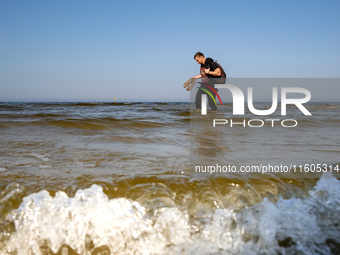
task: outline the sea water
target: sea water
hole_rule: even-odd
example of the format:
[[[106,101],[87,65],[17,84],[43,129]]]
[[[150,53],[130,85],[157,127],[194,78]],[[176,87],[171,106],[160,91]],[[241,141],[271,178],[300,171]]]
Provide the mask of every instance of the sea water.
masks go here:
[[[296,130],[276,129],[291,138],[284,142],[277,137],[263,140],[265,132],[248,128],[224,129],[215,133],[194,133],[189,104],[181,103],[0,103],[0,254],[340,254],[340,224],[338,215],[340,208],[340,185],[337,171],[322,173],[312,178],[307,175],[290,175],[279,177],[274,174],[268,174],[260,178],[249,173],[228,175],[222,174],[195,175],[191,169],[193,154],[197,153],[202,158],[219,155],[219,159],[232,165],[249,164],[260,161],[278,163],[282,156],[306,163],[322,162],[334,166],[339,164],[339,140],[338,129],[340,121],[338,103],[309,103],[307,107],[313,114],[313,120],[299,120],[299,130],[313,138],[310,143],[304,143]],[[228,118],[231,106],[227,104],[213,117]]]

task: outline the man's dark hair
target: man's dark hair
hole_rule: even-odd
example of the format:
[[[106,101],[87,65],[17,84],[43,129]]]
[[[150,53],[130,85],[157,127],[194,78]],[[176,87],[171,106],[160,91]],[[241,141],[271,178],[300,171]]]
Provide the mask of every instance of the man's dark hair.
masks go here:
[[[197,57],[204,57],[204,54],[200,52],[198,52],[194,55],[194,59]]]

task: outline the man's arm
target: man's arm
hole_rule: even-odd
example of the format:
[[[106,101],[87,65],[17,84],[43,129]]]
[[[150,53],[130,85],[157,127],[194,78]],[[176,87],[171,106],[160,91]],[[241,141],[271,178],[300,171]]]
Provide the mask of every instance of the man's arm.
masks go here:
[[[205,73],[208,74],[212,75],[213,76],[221,76],[221,72],[220,68],[216,68],[214,71],[210,71],[210,67],[209,69],[205,69]]]
[[[191,78],[196,79],[202,78],[202,75],[200,74],[198,75],[197,75]]]
[[[208,74],[212,75],[213,76],[221,76],[221,72],[220,68],[215,69],[214,71],[210,71],[210,67],[209,69],[205,69],[205,73]],[[202,78],[202,75],[200,74],[198,75],[197,75],[191,78],[196,79]]]

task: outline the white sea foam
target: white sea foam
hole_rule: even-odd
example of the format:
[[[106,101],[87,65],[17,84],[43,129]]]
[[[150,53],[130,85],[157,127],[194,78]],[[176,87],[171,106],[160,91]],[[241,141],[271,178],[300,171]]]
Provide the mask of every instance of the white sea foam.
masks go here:
[[[41,165],[39,166],[42,170],[43,169],[51,168],[51,166],[47,165]]]
[[[187,213],[176,207],[158,209],[153,215],[149,215],[146,209],[138,203],[124,198],[108,199],[100,186],[94,185],[90,188],[85,190],[78,190],[74,198],[69,198],[65,193],[60,191],[56,193],[55,197],[51,197],[47,191],[42,191],[25,197],[19,208],[7,216],[8,220],[14,221],[16,231],[2,249],[9,251],[17,250],[18,254],[28,254],[32,251],[39,253],[39,247],[45,240],[49,240],[53,252],[57,252],[62,244],[66,244],[81,254],[85,254],[85,249],[86,238],[91,238],[96,247],[107,245],[113,254],[246,254],[290,254],[294,253],[305,254],[331,254],[331,248],[326,242],[335,242],[340,239],[340,230],[338,213],[340,208],[340,185],[338,180],[331,176],[323,176],[306,199],[294,198],[287,200],[281,199],[276,203],[271,203],[266,197],[262,202],[238,212],[227,209],[218,209],[207,214],[199,219],[190,219]]]
[[[43,155],[38,154],[34,153],[31,153],[33,154],[29,154],[31,155],[45,162],[47,162],[51,160],[47,158]]]

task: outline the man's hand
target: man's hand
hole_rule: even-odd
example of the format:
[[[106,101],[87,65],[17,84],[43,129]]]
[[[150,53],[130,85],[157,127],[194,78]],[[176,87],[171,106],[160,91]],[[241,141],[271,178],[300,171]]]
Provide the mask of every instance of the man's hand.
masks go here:
[[[205,73],[208,74],[210,71],[210,67],[209,69],[205,69]]]

